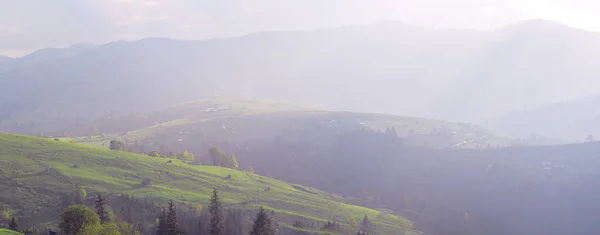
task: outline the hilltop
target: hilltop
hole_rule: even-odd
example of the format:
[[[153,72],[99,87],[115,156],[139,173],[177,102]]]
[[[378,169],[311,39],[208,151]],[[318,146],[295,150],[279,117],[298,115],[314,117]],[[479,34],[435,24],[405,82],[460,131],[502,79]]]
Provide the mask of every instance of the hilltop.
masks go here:
[[[57,217],[57,211],[53,209],[63,196],[73,191],[75,185],[85,188],[88,194],[94,196],[96,191],[117,195],[125,193],[142,198],[148,198],[162,202],[172,199],[180,203],[206,204],[210,191],[215,188],[221,191],[227,208],[252,209],[262,205],[276,212],[281,225],[288,226],[296,220],[319,221],[335,220],[346,223],[350,215],[360,219],[365,213],[369,216],[382,234],[393,234],[397,231],[411,231],[412,223],[387,211],[381,211],[343,203],[346,198],[308,187],[287,183],[255,174],[220,167],[192,165],[175,160],[168,164],[168,159],[154,158],[148,156],[81,146],[71,143],[26,136],[0,133],[0,191],[2,191],[0,207],[4,210],[17,211],[27,214],[35,224],[50,222]]]
[[[123,139],[130,144],[136,142],[153,142],[148,147],[137,152],[162,149],[166,151],[174,151],[181,152],[185,150],[200,153],[213,146],[219,146],[223,148],[234,147],[238,149],[253,148],[257,146],[272,143],[274,139],[289,141],[299,141],[320,142],[318,146],[327,145],[330,139],[341,132],[358,129],[366,129],[378,131],[385,131],[393,128],[397,136],[403,139],[406,145],[436,148],[488,148],[510,145],[510,138],[498,136],[474,124],[462,122],[452,122],[412,117],[381,114],[335,111],[267,101],[219,97],[187,102],[144,116],[128,116],[121,118],[106,119],[86,125],[88,134],[93,129],[98,127],[102,130],[114,130],[106,133],[122,133],[118,135],[107,135],[103,138],[98,136],[79,137],[70,139],[85,144],[108,147],[108,142],[112,139]],[[125,126],[130,128],[136,126],[140,128],[130,131],[116,131],[117,126],[125,130]],[[82,134],[86,129],[80,129]]]
[[[218,95],[273,100],[354,112],[384,113],[452,120],[471,121],[503,114],[510,111],[538,107],[549,103],[574,99],[598,93],[596,86],[600,62],[594,59],[600,55],[600,34],[562,26],[556,23],[535,21],[518,24],[494,31],[456,30],[430,30],[393,23],[343,27],[310,31],[257,33],[240,37],[192,41],[152,38],[132,42],[120,41],[88,48],[77,53],[68,53],[68,48],[49,52],[51,59],[11,68],[0,75],[0,130],[32,134],[61,130],[89,120],[108,116],[160,110],[173,104]]]

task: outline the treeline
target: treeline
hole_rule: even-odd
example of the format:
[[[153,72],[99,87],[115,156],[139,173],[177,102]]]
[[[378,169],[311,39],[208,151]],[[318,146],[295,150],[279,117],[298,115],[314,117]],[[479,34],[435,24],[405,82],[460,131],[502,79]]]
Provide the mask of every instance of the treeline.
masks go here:
[[[216,189],[211,194],[208,207],[203,209],[200,205],[194,206],[190,204],[178,207],[172,199],[165,207],[158,205],[152,200],[138,198],[125,194],[113,198],[99,193],[94,198],[88,198],[86,192],[82,187],[77,186],[71,194],[65,196],[61,204],[63,209],[59,216],[57,229],[30,227],[22,230],[19,221],[27,218],[13,216],[7,228],[11,230],[21,232],[26,235],[170,235],[243,235],[247,234],[254,235],[308,235],[319,234],[319,230],[325,232],[338,234],[355,232],[360,235],[372,234],[375,229],[365,214],[361,222],[357,223],[354,217],[350,217],[350,228],[346,227],[335,221],[328,221],[324,223],[297,220],[288,227],[279,225],[274,212],[260,207],[256,214],[239,209],[229,209],[225,210],[219,193]],[[118,211],[112,208],[120,208]]]
[[[201,164],[200,159],[195,158],[194,154],[187,151],[183,151],[182,153],[176,153],[171,151],[166,154],[164,152],[157,150],[152,150],[147,153],[142,149],[148,149],[142,146],[150,146],[147,144],[142,145],[136,140],[129,148],[125,142],[126,141],[118,140],[111,140],[109,144],[109,149],[117,151],[125,151],[134,153],[138,153],[146,155],[153,157],[162,158],[178,159],[183,161],[192,162],[196,164]],[[208,151],[207,155],[211,161],[211,165],[237,169],[239,166],[236,157],[233,155],[229,155],[225,153],[216,147],[211,147]],[[143,141],[144,144],[148,141]]]
[[[213,190],[210,199],[209,207],[204,210],[190,206],[187,210],[180,210],[171,199],[166,207],[154,206],[154,202],[146,200],[142,202],[135,198],[124,195],[115,200],[127,203],[127,209],[122,205],[121,210],[116,214],[108,203],[105,196],[98,194],[93,200],[93,206],[88,206],[84,204],[73,204],[64,209],[60,214],[58,226],[58,230],[30,228],[21,230],[17,218],[13,216],[9,226],[10,230],[21,232],[27,235],[45,234],[70,235],[179,235],[185,234],[200,235],[240,235],[244,234],[257,235],[274,235],[276,231],[276,223],[274,219],[274,213],[269,214],[264,208],[260,207],[248,229],[242,210],[233,209],[225,211],[218,190]],[[151,221],[147,221],[148,217],[155,218]],[[133,210],[137,211],[137,216],[134,215]]]

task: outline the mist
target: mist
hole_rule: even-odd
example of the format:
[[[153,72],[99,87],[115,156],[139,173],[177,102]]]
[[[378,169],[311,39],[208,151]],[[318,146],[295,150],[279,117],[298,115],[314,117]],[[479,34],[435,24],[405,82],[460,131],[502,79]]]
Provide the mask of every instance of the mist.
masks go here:
[[[402,0],[381,0],[369,1],[365,0],[289,1],[284,2],[273,0],[250,1],[246,0],[204,1],[119,0],[74,2],[62,0],[56,1],[31,0],[3,3],[0,9],[0,54],[8,56],[18,57],[38,49],[49,47],[63,47],[82,42],[100,44],[117,40],[133,40],[148,37],[164,37],[182,39],[198,39],[239,36],[253,32],[277,30],[304,30],[387,21],[398,21],[411,25],[429,28],[449,28],[494,29],[522,20],[541,18],[558,21],[573,26],[588,29],[599,29],[596,25],[589,25],[598,7],[593,4],[571,4],[566,1],[525,1],[497,0],[475,1],[463,0],[456,2],[429,0],[424,1]]]
[[[327,234],[479,235],[592,234],[600,229],[596,196],[600,190],[599,145],[600,58],[600,4],[583,1],[489,0],[481,1],[315,0],[293,1],[262,0],[200,1],[173,1],[161,0],[51,1],[34,0],[0,3],[0,230],[0,234],[136,234],[153,235],[198,234],[231,235],[252,234],[308,235]]]

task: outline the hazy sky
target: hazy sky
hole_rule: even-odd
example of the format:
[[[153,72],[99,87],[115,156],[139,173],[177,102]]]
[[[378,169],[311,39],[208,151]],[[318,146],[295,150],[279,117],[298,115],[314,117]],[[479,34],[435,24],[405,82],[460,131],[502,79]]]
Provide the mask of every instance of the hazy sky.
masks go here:
[[[600,31],[600,17],[596,16],[600,9],[600,2],[588,0],[392,0],[0,0],[0,55],[19,56],[36,49],[47,47],[62,47],[81,42],[101,43],[123,39],[132,40],[151,36],[190,39],[199,39],[213,37],[235,36],[257,31],[310,29],[352,24],[361,24],[387,20],[394,20],[425,27],[464,28],[491,29],[524,19],[541,18],[558,21],[574,27]]]

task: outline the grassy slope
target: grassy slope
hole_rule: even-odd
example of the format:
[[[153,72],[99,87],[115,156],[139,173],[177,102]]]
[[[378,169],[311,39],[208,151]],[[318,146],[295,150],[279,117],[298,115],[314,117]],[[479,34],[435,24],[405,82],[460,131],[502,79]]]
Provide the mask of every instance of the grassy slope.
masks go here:
[[[9,230],[0,228],[0,235],[20,235],[21,233],[16,232]]]
[[[73,190],[75,183],[84,186],[89,194],[96,192],[127,193],[142,197],[149,197],[161,200],[173,199],[178,201],[207,204],[209,192],[214,188],[222,190],[225,205],[255,208],[259,205],[263,205],[278,212],[278,218],[286,224],[300,218],[316,221],[336,220],[346,222],[350,215],[360,219],[365,212],[385,234],[393,234],[411,226],[411,222],[390,214],[367,208],[341,203],[341,197],[307,187],[302,190],[287,183],[261,176],[225,168],[206,166],[192,166],[175,160],[173,164],[167,164],[165,159],[159,159],[146,156],[100,149],[40,138],[0,133],[0,190],[4,209],[11,205],[13,209],[24,207],[28,210],[40,211],[46,206],[57,201],[57,196]],[[143,179],[151,179],[151,186],[136,188]],[[231,173],[232,179],[224,179]],[[271,191],[265,191],[269,186]]]
[[[379,114],[330,111],[268,101],[227,98],[220,97],[188,102],[176,105],[156,113],[155,117],[159,116],[162,121],[154,121],[155,125],[126,133],[123,137],[129,140],[151,138],[159,138],[161,143],[175,146],[171,142],[180,139],[190,139],[190,132],[199,131],[212,138],[224,138],[234,140],[242,145],[255,140],[270,141],[278,135],[286,135],[291,138],[299,139],[303,137],[290,135],[290,133],[317,128],[333,128],[339,130],[364,127],[373,129],[384,130],[390,127],[394,127],[400,137],[404,139],[407,144],[439,148],[455,148],[466,149],[491,146],[507,146],[510,142],[509,138],[495,135],[490,132],[475,125],[470,124],[403,116]],[[98,136],[86,137],[77,137],[61,140],[73,140],[79,143],[97,147],[108,148],[108,142],[112,139],[119,139],[117,135],[109,134],[102,137]],[[208,138],[201,138],[197,135],[191,138],[198,143],[204,141]],[[212,108],[219,108],[224,109],[217,112],[204,112]],[[140,120],[139,123],[148,123],[150,116]],[[228,127],[228,133],[223,132],[222,126]],[[338,121],[335,125],[330,125],[332,120]],[[237,136],[232,136],[232,131]]]
[[[166,141],[163,137],[170,135],[171,141],[188,138],[187,132],[202,132],[204,136],[224,138],[242,143],[255,140],[265,140],[270,141],[278,135],[294,136],[288,134],[316,128],[334,128],[340,130],[364,127],[381,130],[391,127],[395,128],[399,136],[403,138],[408,144],[438,148],[446,148],[452,146],[456,148],[469,148],[493,146],[506,146],[511,141],[507,138],[496,136],[485,130],[472,124],[452,122],[411,117],[380,114],[328,111],[262,101],[243,100],[220,98],[214,98],[185,103],[174,107],[164,112],[173,112],[184,113],[184,116],[140,130],[129,132],[124,137],[128,139],[139,139],[160,137],[162,142]],[[223,107],[229,110],[207,113],[205,109],[213,107]],[[224,132],[223,126],[227,127],[227,132]],[[96,141],[92,141],[93,145],[98,145]],[[337,123],[330,123],[333,119]],[[203,141],[197,139],[193,141]]]

